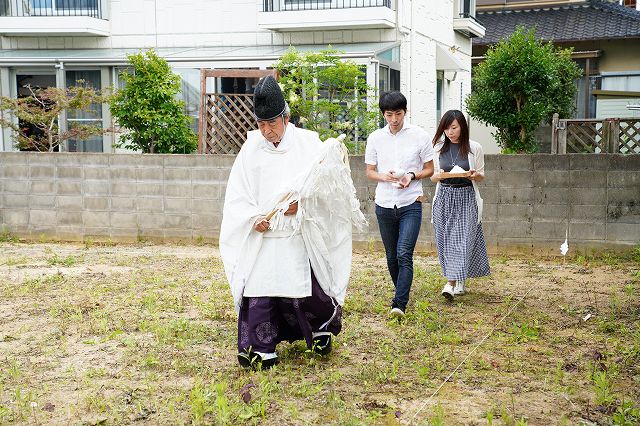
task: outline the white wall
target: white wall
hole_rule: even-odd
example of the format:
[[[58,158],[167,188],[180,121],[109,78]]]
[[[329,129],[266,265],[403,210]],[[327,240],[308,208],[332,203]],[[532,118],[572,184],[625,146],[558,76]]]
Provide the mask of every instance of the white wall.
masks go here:
[[[257,22],[258,14],[261,9],[262,0],[109,0],[110,37],[2,37],[2,49],[74,49],[107,48],[194,47],[222,45],[229,46],[311,44],[393,41],[397,39],[395,29],[386,29],[311,31],[285,33],[259,29]]]
[[[263,0],[109,0],[110,37],[2,37],[1,44],[3,49],[70,49],[176,47],[275,45],[325,44],[401,41],[401,89],[409,100],[409,119],[432,134],[437,126],[436,107],[436,45],[453,49],[458,61],[468,65],[468,72],[458,72],[454,81],[444,83],[443,111],[450,109],[461,109],[461,90],[463,98],[470,92],[471,44],[470,39],[453,32],[454,0],[396,0],[398,29],[352,29],[320,31],[277,32],[259,29],[257,21]],[[191,64],[196,68],[204,64]]]
[[[640,110],[631,110],[625,107],[631,104],[640,105],[640,97],[634,98],[597,99],[596,118],[600,119],[617,117],[620,118],[631,118],[640,117]]]
[[[492,126],[487,126],[476,120],[471,118],[469,121],[469,125],[470,139],[475,141],[481,144],[485,154],[498,154],[502,151],[491,134],[496,131],[496,128]]]
[[[432,1],[409,0],[400,2],[399,23],[406,34],[400,34],[402,41],[401,64],[402,62],[401,89],[408,99],[409,105],[409,118],[412,123],[423,127],[432,135],[437,127],[436,104],[437,71],[436,66],[436,45],[440,45],[446,49],[453,47],[455,51],[454,56],[468,67],[466,72],[458,72],[454,80],[444,82],[443,112],[450,109],[464,109],[464,100],[461,105],[461,88],[463,97],[470,93],[471,81],[471,40],[453,31],[454,0]]]

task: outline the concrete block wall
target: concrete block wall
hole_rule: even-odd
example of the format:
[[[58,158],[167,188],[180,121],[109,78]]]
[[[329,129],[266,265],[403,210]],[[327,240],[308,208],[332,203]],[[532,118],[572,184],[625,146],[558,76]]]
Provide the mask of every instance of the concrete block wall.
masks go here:
[[[574,154],[562,155],[537,154],[533,155],[485,155],[486,178],[480,185],[481,196],[484,200],[483,230],[487,244],[491,250],[540,249],[558,252],[568,230],[570,246],[586,248],[615,247],[631,247],[640,243],[640,156],[627,156],[612,154]],[[368,242],[379,240],[374,201],[376,183],[368,182],[363,172],[363,156],[351,157],[352,174],[363,211],[370,222],[367,232],[356,234],[354,240]],[[421,248],[434,250],[430,208],[436,186],[429,181],[424,181],[423,186],[426,198],[423,210],[423,221],[418,242]]]
[[[219,234],[226,182],[235,157],[222,155],[164,155],[1,152],[0,157],[0,228],[20,237],[79,241],[86,239],[122,241],[151,240],[167,241],[216,240]],[[557,252],[568,228],[570,246],[588,248],[611,247],[632,247],[640,242],[640,156],[626,156],[614,154],[577,154],[561,155],[538,154],[534,155],[486,155],[486,180],[479,185],[484,202],[483,229],[489,249],[547,249]],[[351,161],[352,175],[362,209],[369,221],[368,229],[354,234],[354,242],[381,246],[374,203],[375,183],[365,179],[363,156],[352,156]],[[431,202],[436,186],[429,181],[423,181],[425,196],[422,227],[419,239],[420,249],[433,249],[433,230],[431,222]]]
[[[62,240],[81,240],[89,238],[98,240],[133,241],[141,239],[168,240],[216,239],[219,232],[226,184],[234,156],[166,155],[49,153],[0,153],[0,222],[5,230],[20,236],[38,239],[41,235]]]

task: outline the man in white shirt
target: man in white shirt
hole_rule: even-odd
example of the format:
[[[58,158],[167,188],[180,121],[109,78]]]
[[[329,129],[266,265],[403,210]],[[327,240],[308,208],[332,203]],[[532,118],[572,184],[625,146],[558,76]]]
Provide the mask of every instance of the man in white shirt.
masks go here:
[[[276,344],[282,341],[305,339],[308,347],[318,354],[325,355],[331,351],[332,336],[341,331],[341,308],[349,277],[351,258],[351,190],[355,191],[346,166],[339,160],[335,160],[332,174],[319,180],[320,187],[336,177],[342,179],[333,191],[332,203],[309,201],[316,193],[326,194],[330,191],[318,191],[305,195],[302,189],[296,187],[297,177],[319,168],[319,156],[324,155],[322,163],[326,164],[339,155],[320,141],[317,133],[298,128],[289,123],[289,112],[281,90],[272,76],[259,80],[254,93],[254,108],[259,130],[250,132],[233,165],[227,186],[220,237],[220,251],[238,315],[238,361],[244,368],[269,368],[277,363]],[[330,228],[323,225],[330,213],[334,215]],[[322,208],[333,209],[328,214]]]
[[[388,269],[395,288],[395,295],[392,301],[390,315],[399,319],[404,317],[409,297],[413,276],[413,253],[421,226],[423,190],[420,180],[431,176],[434,171],[433,165],[434,151],[429,137],[424,130],[417,126],[410,125],[405,119],[407,108],[406,98],[398,91],[381,93],[379,106],[387,124],[384,128],[374,131],[368,138],[365,154],[366,172],[368,178],[378,182],[375,195],[376,213],[380,231],[386,254]]]

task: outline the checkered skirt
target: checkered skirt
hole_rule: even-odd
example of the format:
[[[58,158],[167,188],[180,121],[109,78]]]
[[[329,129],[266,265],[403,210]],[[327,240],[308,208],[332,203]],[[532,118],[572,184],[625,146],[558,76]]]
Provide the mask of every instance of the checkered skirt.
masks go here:
[[[481,223],[478,223],[478,213],[474,190],[472,186],[464,187],[451,187],[441,186],[433,204],[433,221],[435,240],[443,275],[449,280],[458,280],[489,275],[490,271],[485,243]]]

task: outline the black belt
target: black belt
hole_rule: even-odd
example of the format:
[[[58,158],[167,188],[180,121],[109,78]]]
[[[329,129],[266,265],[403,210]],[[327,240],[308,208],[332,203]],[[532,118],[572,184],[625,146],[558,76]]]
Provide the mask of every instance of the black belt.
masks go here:
[[[441,182],[441,185],[447,187],[452,187],[456,188],[463,187],[467,187],[472,186],[472,183],[467,183],[453,184],[445,183]]]

